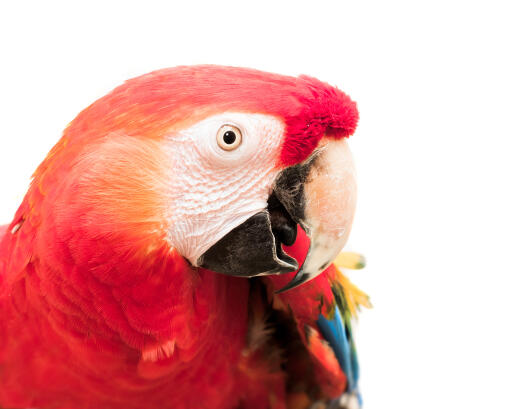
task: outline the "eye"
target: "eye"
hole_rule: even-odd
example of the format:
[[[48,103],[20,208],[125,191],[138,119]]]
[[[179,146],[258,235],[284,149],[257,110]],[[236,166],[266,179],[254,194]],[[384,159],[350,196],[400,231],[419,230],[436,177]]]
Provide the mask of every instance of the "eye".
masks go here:
[[[241,144],[242,140],[242,134],[239,128],[231,125],[224,125],[217,131],[217,140],[218,146],[222,149],[226,151],[231,151],[237,148]]]

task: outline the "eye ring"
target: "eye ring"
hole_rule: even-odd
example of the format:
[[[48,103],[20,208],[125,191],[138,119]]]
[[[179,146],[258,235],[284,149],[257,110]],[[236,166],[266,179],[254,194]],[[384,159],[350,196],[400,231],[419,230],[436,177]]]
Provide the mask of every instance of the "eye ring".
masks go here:
[[[218,146],[223,150],[227,151],[231,151],[239,147],[242,142],[242,133],[240,129],[235,126],[226,124],[221,127],[218,131],[216,137]]]

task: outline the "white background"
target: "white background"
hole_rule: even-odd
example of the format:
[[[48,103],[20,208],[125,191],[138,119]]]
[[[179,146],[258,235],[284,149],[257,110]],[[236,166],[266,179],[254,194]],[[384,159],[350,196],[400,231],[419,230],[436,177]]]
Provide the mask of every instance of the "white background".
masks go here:
[[[0,196],[0,222],[9,222],[28,185],[29,177],[76,113],[126,79],[158,68],[186,64],[207,63],[246,66],[287,74],[310,74],[340,87],[358,101],[362,121],[350,143],[358,165],[360,190],[358,212],[349,247],[368,256],[368,269],[351,273],[352,279],[371,295],[375,309],[363,312],[357,334],[362,368],[362,387],[366,408],[511,408],[510,263],[510,193],[511,83],[509,12],[504,1],[384,1],[216,2],[119,3],[86,1],[81,5],[19,2],[0,6]]]

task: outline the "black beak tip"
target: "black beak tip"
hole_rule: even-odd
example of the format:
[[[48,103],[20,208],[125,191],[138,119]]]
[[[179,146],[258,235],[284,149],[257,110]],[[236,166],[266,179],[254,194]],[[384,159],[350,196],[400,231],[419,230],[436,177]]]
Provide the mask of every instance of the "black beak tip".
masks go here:
[[[283,287],[275,292],[275,294],[281,294],[301,285],[307,281],[311,278],[309,274],[304,272],[303,270],[299,270],[293,279]]]

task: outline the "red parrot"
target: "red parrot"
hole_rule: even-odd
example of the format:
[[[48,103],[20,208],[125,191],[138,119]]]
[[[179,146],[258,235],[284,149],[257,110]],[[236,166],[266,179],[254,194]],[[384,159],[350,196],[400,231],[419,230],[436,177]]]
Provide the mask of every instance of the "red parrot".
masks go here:
[[[62,137],[36,171],[28,191],[11,224],[0,228],[0,407],[51,409],[197,409],[345,407],[358,407],[357,366],[350,321],[357,306],[367,300],[332,264],[348,238],[355,206],[355,176],[346,138],[355,131],[359,113],[354,102],[338,89],[308,76],[290,77],[248,69],[205,65],[159,70],[128,81],[85,109],[67,126]]]

